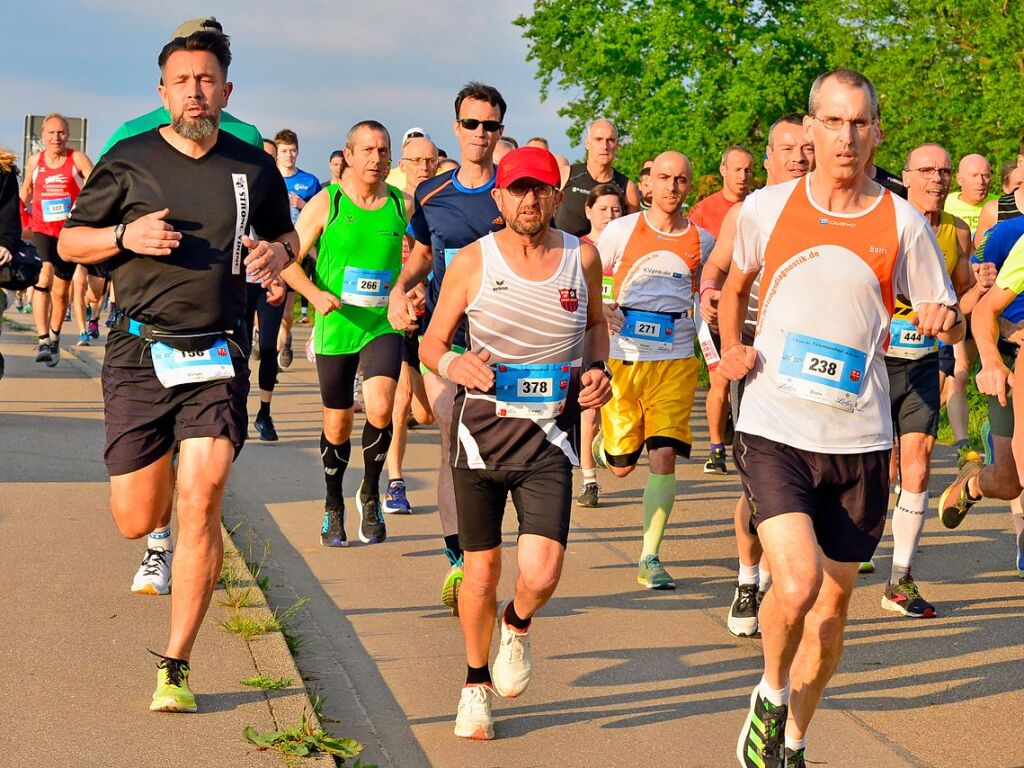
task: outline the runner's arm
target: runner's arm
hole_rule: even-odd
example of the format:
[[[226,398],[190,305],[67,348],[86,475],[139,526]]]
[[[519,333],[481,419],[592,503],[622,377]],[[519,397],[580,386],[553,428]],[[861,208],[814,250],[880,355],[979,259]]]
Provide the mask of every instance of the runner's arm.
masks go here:
[[[978,300],[991,288],[994,277],[994,265],[979,265],[979,269],[986,269],[986,275],[977,280],[969,259],[974,249],[969,228],[964,222],[957,220],[957,229],[956,233],[959,253],[958,260],[951,277],[955,292],[960,297],[959,302],[961,310],[965,316],[971,313]],[[992,274],[988,275],[989,270]]]
[[[85,181],[93,170],[94,165],[90,158],[82,152],[76,151],[72,157],[75,166],[82,176]]]
[[[584,345],[583,370],[580,375],[581,391],[579,397],[579,405],[584,408],[598,408],[608,402],[611,396],[611,383],[603,371],[591,369],[590,366],[596,362],[606,362],[609,354],[609,336],[602,303],[600,299],[603,272],[601,259],[595,247],[588,244],[581,244],[581,259],[588,287],[587,322]],[[588,297],[595,297],[599,300],[593,301]]]
[[[39,155],[38,153],[31,156],[27,162],[25,167],[23,181],[19,194],[21,200],[27,207],[30,206],[33,188],[33,178],[36,167],[38,163]]]
[[[319,289],[310,279],[301,267],[301,261],[317,242],[322,234],[330,206],[330,194],[326,189],[317,193],[300,212],[295,224],[295,230],[298,236],[299,248],[296,261],[282,271],[281,276],[289,287],[313,303],[318,312],[326,314],[342,305],[339,298]]]
[[[406,331],[414,330],[418,327],[415,304],[407,294],[425,279],[431,270],[433,257],[430,246],[418,241],[414,241],[407,260],[398,277],[388,299],[388,319],[394,329]]]
[[[626,208],[626,214],[634,213],[641,210],[641,198],[637,184],[631,180],[628,180],[625,192]]]
[[[701,272],[699,298],[701,316],[706,323],[717,323],[721,291],[721,287],[730,271],[736,228],[736,220],[740,206],[733,206],[727,213],[721,225],[719,237],[716,241],[714,247]]]
[[[979,219],[973,240],[975,249],[979,248],[984,238],[986,232],[997,223],[998,200],[990,200],[985,202],[979,215]]]
[[[1018,296],[1014,291],[997,284],[982,297],[974,307],[971,317],[973,336],[978,349],[981,369],[977,375],[977,383],[979,390],[984,394],[997,397],[1001,405],[1005,406],[1005,387],[1009,372],[998,349],[999,326],[998,319],[1002,312]]]

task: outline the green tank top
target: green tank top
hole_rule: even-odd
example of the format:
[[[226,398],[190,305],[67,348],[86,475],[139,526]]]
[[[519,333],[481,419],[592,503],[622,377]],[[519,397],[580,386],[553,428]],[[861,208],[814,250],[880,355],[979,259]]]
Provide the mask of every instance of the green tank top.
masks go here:
[[[333,184],[326,188],[331,200],[327,221],[319,241],[315,280],[317,287],[343,299],[341,309],[326,316],[317,314],[314,337],[316,354],[336,355],[357,353],[371,340],[388,333],[398,333],[387,320],[387,297],[401,269],[402,245],[406,225],[404,203],[401,193],[395,187],[387,186],[388,199],[379,209],[369,210],[359,207],[348,198],[339,185]]]

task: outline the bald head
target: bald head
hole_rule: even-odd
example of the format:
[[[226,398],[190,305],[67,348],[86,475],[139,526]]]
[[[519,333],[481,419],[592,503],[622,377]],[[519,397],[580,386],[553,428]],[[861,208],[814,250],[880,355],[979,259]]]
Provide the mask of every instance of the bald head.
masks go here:
[[[692,188],[692,168],[689,159],[681,153],[674,151],[666,151],[655,157],[650,171],[651,187],[651,206],[671,216],[678,213]]]
[[[587,162],[589,167],[602,173],[611,166],[619,145],[618,128],[609,120],[601,118],[593,121],[588,127],[584,143],[587,154]]]
[[[903,173],[903,182],[908,192],[908,201],[923,214],[934,214],[942,210],[951,185],[952,178],[951,159],[949,153],[939,144],[924,144],[915,148],[908,154]]]
[[[992,170],[987,158],[979,154],[968,154],[961,159],[957,171],[957,183],[960,188],[960,198],[965,202],[971,205],[981,205],[988,195],[992,177]]]

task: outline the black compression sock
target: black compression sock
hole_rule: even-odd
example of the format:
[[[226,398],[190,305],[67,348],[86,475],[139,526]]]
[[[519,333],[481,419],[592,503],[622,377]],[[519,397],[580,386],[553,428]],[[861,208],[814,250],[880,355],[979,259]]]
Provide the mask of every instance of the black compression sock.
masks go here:
[[[392,439],[392,427],[390,423],[383,428],[374,427],[368,420],[364,426],[362,436],[362,448],[364,467],[364,478],[362,488],[363,497],[379,496],[379,481],[385,463]]]
[[[457,559],[462,556],[463,551],[460,545],[458,534],[453,534],[444,536],[445,547],[453,552]]]
[[[270,416],[270,403],[261,401],[259,406],[258,417],[263,416]]]
[[[351,441],[347,440],[340,444],[331,444],[323,432],[320,441],[321,454],[324,466],[326,490],[326,505],[330,508],[339,510],[343,508],[343,492],[342,488],[344,472],[349,462],[351,451]]]
[[[522,631],[528,630],[533,617],[524,619],[518,616],[515,611],[514,600],[510,600],[506,606],[504,616],[504,620],[509,626]]]
[[[488,666],[474,667],[467,665],[467,672],[466,685],[480,685],[485,684],[490,685],[492,682]]]

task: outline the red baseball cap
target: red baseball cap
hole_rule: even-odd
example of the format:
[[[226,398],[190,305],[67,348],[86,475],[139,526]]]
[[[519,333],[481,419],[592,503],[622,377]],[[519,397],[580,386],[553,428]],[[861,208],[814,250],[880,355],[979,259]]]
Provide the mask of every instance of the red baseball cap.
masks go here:
[[[506,188],[517,180],[526,178],[533,179],[556,188],[561,187],[561,171],[553,154],[547,150],[539,147],[523,146],[510,152],[503,158],[498,166],[496,182],[496,188]]]

